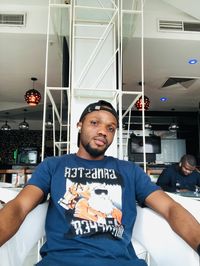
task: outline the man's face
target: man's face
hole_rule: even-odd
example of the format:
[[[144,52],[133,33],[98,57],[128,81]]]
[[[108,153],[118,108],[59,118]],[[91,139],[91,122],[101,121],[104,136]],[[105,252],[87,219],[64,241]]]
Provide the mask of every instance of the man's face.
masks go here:
[[[91,156],[96,158],[100,156],[104,155],[105,152],[111,144],[112,143],[117,126],[117,122],[115,117],[109,112],[107,111],[101,110],[99,111],[94,111],[86,115],[82,122],[81,122],[77,124],[81,127],[80,140],[80,151],[83,151],[83,149]]]
[[[196,167],[195,166],[191,166],[187,161],[182,163],[181,162],[180,168],[182,173],[186,176],[190,174],[194,171]]]

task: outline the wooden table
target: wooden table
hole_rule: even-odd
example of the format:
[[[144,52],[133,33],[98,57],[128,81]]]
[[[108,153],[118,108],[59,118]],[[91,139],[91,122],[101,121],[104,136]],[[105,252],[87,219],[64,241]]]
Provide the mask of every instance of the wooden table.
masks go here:
[[[32,174],[34,170],[35,169],[23,168],[21,169],[0,169],[0,175],[2,176],[1,180],[2,182],[6,182],[6,176],[7,174],[11,174],[24,175],[25,181],[26,183],[27,179],[27,175],[30,174]]]

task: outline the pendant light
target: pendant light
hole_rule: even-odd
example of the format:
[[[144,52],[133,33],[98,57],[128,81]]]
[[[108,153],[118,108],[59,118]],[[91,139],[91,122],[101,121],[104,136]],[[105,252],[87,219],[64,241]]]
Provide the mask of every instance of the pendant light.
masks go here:
[[[145,124],[145,129],[148,130],[152,130],[152,125],[148,122],[146,123]]]
[[[46,129],[52,129],[53,128],[52,113],[52,106],[51,105],[47,106],[49,107],[48,116],[48,118],[45,124]]]
[[[7,119],[5,122],[6,123],[2,125],[1,130],[3,131],[7,131],[11,130],[10,124],[9,126]]]
[[[33,88],[27,91],[24,97],[26,102],[31,106],[35,106],[39,103],[41,99],[41,95],[40,92],[35,89],[34,86],[35,81],[37,81],[37,78],[33,77],[31,79],[33,82]]]
[[[169,126],[168,129],[170,132],[175,132],[173,133],[177,132],[178,128],[179,130],[179,126],[176,120],[176,117],[173,117],[172,121]],[[176,110],[173,108],[170,110],[173,112]]]
[[[29,125],[26,121],[25,115],[24,114],[24,118],[23,122],[19,123],[19,129],[22,130],[28,130],[29,129]],[[26,110],[28,109],[24,109],[24,112],[28,111]]]
[[[142,96],[136,101],[135,106],[140,112],[142,110],[143,102],[142,100]],[[146,96],[144,96],[144,110],[148,110],[150,105],[150,101],[148,97]]]
[[[4,131],[10,131],[11,129],[10,125],[9,125],[7,120],[6,119],[5,124],[2,125],[1,130]],[[7,117],[9,113],[7,111],[6,113]]]
[[[170,124],[169,128],[168,128],[170,132],[176,132],[179,128],[178,124],[174,122]]]

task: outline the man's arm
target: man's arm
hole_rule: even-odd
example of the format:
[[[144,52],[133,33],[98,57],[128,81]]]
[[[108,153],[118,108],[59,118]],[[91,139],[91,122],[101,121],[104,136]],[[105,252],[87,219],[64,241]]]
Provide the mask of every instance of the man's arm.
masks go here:
[[[200,225],[198,221],[193,217],[193,215],[184,208],[178,203],[171,198],[165,193],[164,192],[159,190],[152,193],[146,198],[145,202],[147,206],[148,206],[157,212],[165,218],[168,222],[173,230],[183,239],[197,252],[197,248],[200,243]]]
[[[27,214],[41,202],[44,196],[44,195],[43,191],[35,186],[31,185],[27,185],[17,196],[17,197],[6,204],[0,211],[0,246],[2,245],[14,235],[17,231],[24,220]]]

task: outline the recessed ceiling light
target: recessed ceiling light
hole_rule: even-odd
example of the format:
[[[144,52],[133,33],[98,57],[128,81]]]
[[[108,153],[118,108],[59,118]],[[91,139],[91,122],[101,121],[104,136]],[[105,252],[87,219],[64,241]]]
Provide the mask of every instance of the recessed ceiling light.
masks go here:
[[[165,97],[161,97],[160,100],[161,102],[165,102],[169,99]]]
[[[198,60],[196,59],[191,59],[187,62],[190,64],[197,64]]]

